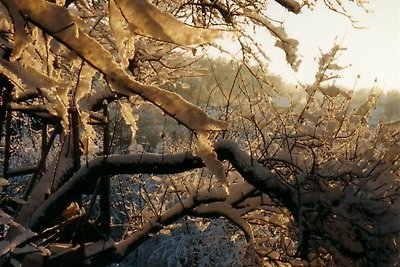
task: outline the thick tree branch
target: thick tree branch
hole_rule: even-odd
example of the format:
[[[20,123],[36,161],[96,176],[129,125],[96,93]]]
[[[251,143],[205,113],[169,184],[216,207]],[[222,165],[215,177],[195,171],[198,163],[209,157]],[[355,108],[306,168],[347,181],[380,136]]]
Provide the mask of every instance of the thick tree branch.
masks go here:
[[[50,214],[57,214],[67,207],[74,198],[76,194],[80,194],[84,188],[93,187],[97,178],[105,174],[109,175],[145,173],[150,174],[173,174],[204,167],[204,165],[200,158],[193,156],[192,152],[165,155],[155,154],[144,154],[118,155],[96,158],[83,167],[66,183],[56,192],[49,197],[38,209],[32,217],[30,221],[30,226],[33,231],[40,231],[49,223],[44,219]],[[228,160],[244,178],[248,182],[260,190],[273,198],[281,200],[290,210],[296,214],[295,192],[286,184],[282,182],[280,178],[274,175],[268,170],[260,165],[257,161],[253,160],[246,152],[242,151],[235,142],[227,140],[221,140],[215,146],[215,150],[220,160]]]
[[[31,223],[32,215],[36,213],[37,208],[41,206],[53,191],[57,190],[72,174],[73,168],[73,156],[74,150],[72,146],[72,135],[66,136],[61,150],[46,172],[41,178],[39,182],[37,183],[33,192],[29,197],[27,203],[23,205],[16,217],[15,221],[27,228],[31,228]],[[11,238],[20,234],[17,228],[9,228],[8,237]],[[50,218],[54,216],[51,214]]]
[[[274,199],[281,201],[296,218],[298,213],[297,195],[296,191],[289,185],[283,182],[280,177],[274,174],[268,169],[262,166],[257,160],[250,157],[245,151],[241,150],[238,144],[231,140],[221,140],[215,144],[215,151],[217,152],[219,160],[228,160],[247,182],[251,184],[262,192]]]
[[[50,214],[55,214],[59,213],[68,206],[71,201],[78,195],[83,193],[83,190],[92,189],[96,183],[98,177],[105,175],[149,173],[156,174],[170,174],[184,172],[205,166],[199,158],[195,157],[190,153],[182,153],[171,155],[149,154],[139,153],[128,155],[113,155],[106,157],[99,157],[92,160],[78,171],[75,175],[58,190],[47,199],[35,213],[31,218],[30,227],[38,231],[44,228],[48,222],[44,219]]]
[[[203,163],[199,157],[194,157],[191,151],[183,153],[166,155],[154,154],[115,155],[96,158],[83,167],[67,182],[41,205],[31,217],[29,227],[34,231],[40,231],[47,227],[49,222],[46,218],[62,212],[85,188],[94,186],[98,177],[105,175],[145,173],[160,174],[173,174],[204,167]],[[240,217],[237,212],[231,213],[218,209],[215,203],[209,207],[200,204],[216,202],[231,206],[245,199],[248,194],[255,189],[251,186],[245,186],[245,184],[237,184],[230,187],[228,196],[223,188],[217,188],[211,191],[200,192],[184,200],[170,209],[160,216],[154,218],[145,225],[142,230],[125,240],[115,244],[115,249],[111,249],[110,253],[106,253],[99,247],[93,253],[92,261],[101,263],[114,261],[122,258],[150,238],[152,233],[156,233],[169,224],[186,215],[203,216],[213,213],[217,216],[224,216],[238,225],[246,233],[246,237],[251,243],[252,239],[251,229]],[[296,208],[294,193],[289,186],[281,182],[279,177],[274,176],[271,172],[254,160],[245,152],[241,150],[235,142],[227,140],[221,140],[214,146],[220,160],[228,160],[247,181],[262,191],[268,193],[272,198],[279,199],[292,210]],[[108,260],[104,259],[104,255],[108,255]]]
[[[275,0],[277,3],[286,8],[290,11],[296,14],[300,13],[301,7],[299,3],[294,0]]]
[[[251,227],[240,215],[241,210],[236,210],[233,206],[246,200],[248,196],[254,192],[255,188],[244,181],[243,182],[232,184],[229,188],[229,195],[227,195],[224,187],[217,187],[200,191],[184,199],[170,208],[160,215],[149,219],[140,230],[136,232],[126,239],[116,243],[111,240],[101,240],[95,243],[86,244],[71,248],[66,248],[63,253],[57,253],[46,260],[48,266],[59,266],[61,262],[66,266],[74,266],[83,261],[84,265],[97,266],[105,266],[110,263],[120,261],[135,249],[156,234],[166,226],[175,222],[179,219],[187,215],[201,217],[226,217],[233,223],[238,225],[243,231],[251,247],[253,244],[253,237]],[[40,254],[36,257],[43,257]],[[253,205],[253,210],[257,207]]]
[[[111,87],[114,93],[128,96],[137,95],[154,104],[189,129],[196,131],[213,130],[223,130],[227,128],[227,123],[210,117],[200,108],[186,101],[179,95],[156,86],[142,84],[136,81],[133,77],[128,75],[114,60],[112,55],[99,43],[79,28],[74,22],[69,12],[66,8],[55,5],[42,0],[34,2],[24,0],[16,1],[17,9],[34,24],[42,30],[76,53],[84,60],[98,71],[103,74],[105,78]]]

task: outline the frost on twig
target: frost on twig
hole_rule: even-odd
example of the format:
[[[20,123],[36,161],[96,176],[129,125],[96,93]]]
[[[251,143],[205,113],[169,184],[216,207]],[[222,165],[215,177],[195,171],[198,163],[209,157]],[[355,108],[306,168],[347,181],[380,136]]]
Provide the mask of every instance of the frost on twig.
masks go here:
[[[339,0],[330,0],[328,1],[324,1],[325,5],[330,9],[333,11],[346,17],[350,20],[353,26],[357,28],[363,28],[358,25],[359,21],[358,21],[353,17],[349,11],[350,10],[352,5],[356,4],[357,6],[362,8],[365,13],[373,12],[368,8],[369,0],[351,0],[347,1]]]
[[[150,238],[151,234],[159,232],[159,231],[180,218],[187,215],[198,217],[208,217],[206,216],[217,217],[222,216],[230,220],[242,230],[248,242],[248,247],[253,247],[253,233],[250,224],[248,223],[241,217],[240,210],[235,209],[232,205],[239,203],[245,199],[244,197],[251,192],[254,188],[250,186],[245,182],[238,184],[234,184],[229,187],[229,191],[236,192],[242,191],[241,193],[231,194],[227,197],[223,188],[219,188],[207,189],[200,191],[195,195],[191,195],[174,205],[158,216],[151,218],[142,226],[140,230],[134,233],[126,239],[116,243],[116,252],[119,257],[124,256],[146,240]],[[254,258],[256,255],[252,255]]]
[[[209,214],[213,214],[215,213],[227,218],[239,227],[244,232],[246,239],[249,243],[254,243],[254,238],[252,229],[249,223],[244,219],[242,217],[240,212],[232,207],[229,203],[223,202],[213,202],[215,203],[203,204],[194,209],[194,212],[200,214],[204,215]]]
[[[245,12],[243,15],[259,23],[268,29],[271,34],[277,38],[275,45],[280,48],[285,52],[286,56],[286,61],[292,66],[293,70],[297,71],[299,66],[301,63],[301,59],[299,59],[297,54],[298,46],[298,41],[294,39],[288,37],[286,33],[283,28],[277,27],[270,22],[266,17],[259,13],[251,12]]]
[[[345,68],[335,63],[338,59],[339,53],[346,50],[347,49],[342,47],[338,44],[336,44],[332,46],[332,47],[328,52],[324,53],[321,52],[321,55],[318,61],[318,70],[315,75],[315,80],[314,85],[319,85],[324,82],[334,80],[340,77],[341,76],[338,76],[337,72]]]
[[[321,93],[325,96],[331,98],[339,97],[340,96],[347,100],[347,101],[351,99],[351,93],[334,84],[336,79],[340,78],[338,72],[346,68],[334,63],[337,61],[339,53],[346,50],[346,49],[337,44],[335,44],[328,52],[324,53],[321,52],[321,55],[318,61],[318,69],[315,75],[315,80],[313,84],[307,86],[305,90],[311,98],[317,91]],[[332,84],[326,85],[327,82],[331,82]]]

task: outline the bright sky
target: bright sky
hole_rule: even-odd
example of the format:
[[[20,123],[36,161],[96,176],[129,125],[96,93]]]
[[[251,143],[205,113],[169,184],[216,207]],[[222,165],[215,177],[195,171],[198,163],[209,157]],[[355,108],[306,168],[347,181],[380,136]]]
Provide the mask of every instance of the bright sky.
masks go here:
[[[294,73],[283,61],[284,54],[272,49],[271,44],[266,45],[266,52],[271,55],[270,70],[284,77],[291,82],[300,81],[310,83],[314,81],[314,76],[317,66],[314,59],[319,56],[319,48],[327,52],[332,46],[336,37],[347,49],[339,59],[343,66],[351,63],[351,67],[341,72],[340,84],[353,88],[357,75],[361,75],[355,88],[372,88],[377,77],[377,82],[375,86],[385,90],[400,89],[400,0],[372,0],[368,6],[375,12],[366,14],[359,9],[352,13],[359,22],[358,25],[368,27],[363,30],[355,29],[347,18],[341,15],[333,13],[323,6],[317,6],[314,11],[304,10],[301,15],[293,15],[271,2],[271,14],[279,14],[289,35],[300,42],[299,52],[303,55],[303,62],[298,73]]]
[[[284,52],[274,47],[274,40],[265,32],[257,34],[256,38],[265,48],[265,53],[272,59],[268,64],[270,71],[283,77],[287,81],[295,84],[297,80],[303,83],[313,83],[317,65],[315,59],[320,57],[320,48],[326,53],[333,45],[336,40],[348,49],[340,56],[338,63],[343,66],[352,66],[340,72],[341,79],[336,83],[351,88],[379,88],[385,90],[400,90],[400,0],[369,0],[372,2],[367,6],[374,12],[366,13],[355,5],[350,5],[355,8],[348,10],[358,22],[358,25],[367,29],[355,29],[347,17],[333,12],[323,5],[323,1],[319,1],[314,10],[303,8],[302,13],[297,15],[290,13],[274,1],[270,1],[267,13],[271,17],[284,21],[284,25],[289,37],[299,40],[299,52],[302,56],[302,63],[297,74],[286,64]],[[239,49],[237,44],[232,46],[232,51]]]

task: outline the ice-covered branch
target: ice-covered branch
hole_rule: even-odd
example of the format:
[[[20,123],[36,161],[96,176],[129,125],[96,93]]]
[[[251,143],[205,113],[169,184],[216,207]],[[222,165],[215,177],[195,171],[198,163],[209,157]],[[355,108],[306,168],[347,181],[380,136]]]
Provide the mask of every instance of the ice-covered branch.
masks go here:
[[[99,157],[92,160],[84,166],[67,182],[57,191],[48,198],[35,213],[30,220],[30,227],[33,229],[42,229],[48,223],[44,218],[50,214],[58,213],[65,209],[74,198],[84,189],[93,189],[96,183],[97,179],[105,174],[111,175],[122,174],[134,174],[138,173],[157,174],[168,174],[184,172],[204,166],[201,160],[197,157],[193,157],[191,153],[183,153],[171,155],[149,154],[138,153],[129,155],[113,155],[106,157]]]
[[[211,214],[215,214],[219,216],[223,216],[235,224],[243,231],[248,242],[254,242],[253,232],[250,225],[246,220],[242,218],[241,213],[230,205],[230,203],[224,202],[215,202],[203,204],[198,207],[194,209],[195,214],[206,216]]]
[[[22,224],[25,227],[30,228],[30,222],[32,214],[34,214],[36,210],[47,198],[52,192],[52,190],[55,190],[62,185],[65,181],[71,174],[73,170],[73,156],[74,150],[71,145],[72,139],[67,137],[63,144],[62,149],[58,155],[55,158],[46,173],[41,177],[40,181],[36,184],[35,189],[30,196],[26,204],[22,206],[16,218],[17,222]],[[18,234],[18,231],[15,233],[12,228],[9,232],[9,235],[13,236],[15,234]]]
[[[251,247],[253,244],[253,236],[251,226],[241,216],[241,209],[237,210],[234,206],[244,201],[256,189],[244,181],[240,183],[231,184],[228,189],[229,193],[227,196],[225,188],[217,187],[200,191],[182,200],[161,214],[150,219],[144,224],[140,230],[136,232],[126,239],[115,243],[110,240],[98,241],[97,243],[85,245],[84,249],[85,253],[83,257],[90,260],[91,264],[98,266],[104,266],[109,263],[117,261],[122,259],[144,242],[152,237],[153,234],[157,234],[160,230],[181,218],[188,215],[202,217],[212,217],[219,216],[226,217],[241,228]],[[67,261],[73,262],[74,254],[76,258],[76,250],[72,249],[65,254]],[[57,266],[51,261],[49,261],[50,266]],[[257,207],[253,205],[253,210]]]
[[[60,212],[67,207],[74,197],[74,195],[79,194],[83,188],[94,187],[96,180],[103,175],[130,174],[140,173],[155,174],[173,174],[204,167],[204,164],[199,157],[193,156],[192,152],[186,152],[184,153],[164,155],[158,154],[146,154],[142,153],[127,155],[115,155],[96,158],[83,167],[67,182],[56,192],[47,199],[35,213],[30,220],[30,228],[37,230],[42,229],[48,223],[44,219],[49,214],[55,214]],[[290,187],[281,181],[279,177],[275,176],[268,170],[260,165],[257,161],[253,160],[246,152],[242,151],[235,142],[227,140],[221,140],[215,146],[215,150],[220,160],[228,160],[246,180],[248,182],[263,192],[282,201],[292,212],[296,212],[296,203],[293,201],[295,193]]]
[[[240,211],[235,209],[232,205],[243,202],[249,194],[254,191],[254,187],[245,182],[233,184],[228,188],[229,195],[226,195],[225,189],[221,187],[217,187],[210,190],[206,189],[188,197],[169,209],[159,216],[152,219],[144,225],[140,231],[136,232],[128,238],[116,244],[116,251],[114,257],[118,258],[122,258],[132,251],[145,241],[151,238],[151,234],[157,233],[165,226],[174,222],[178,219],[186,215],[199,216],[199,217],[220,216],[227,218],[240,227],[245,235],[248,241],[252,246],[253,238],[253,234],[250,225],[241,217]]]
[[[122,69],[114,60],[112,55],[99,43],[79,28],[74,22],[69,12],[66,8],[55,5],[42,0],[33,2],[24,0],[16,1],[17,9],[34,24],[73,51],[98,71],[103,74],[112,89],[114,93],[127,96],[138,95],[157,106],[168,114],[191,130],[221,130],[226,129],[228,123],[211,118],[202,110],[198,107],[189,103],[177,94],[152,85],[147,85],[137,82]]]
[[[284,183],[278,176],[274,174],[268,169],[262,166],[257,160],[250,157],[246,152],[241,149],[237,143],[231,140],[221,140],[215,144],[215,150],[217,153],[220,160],[228,160],[246,181],[264,193],[274,198],[278,199],[296,216],[298,206],[295,200],[296,192],[289,185]]]

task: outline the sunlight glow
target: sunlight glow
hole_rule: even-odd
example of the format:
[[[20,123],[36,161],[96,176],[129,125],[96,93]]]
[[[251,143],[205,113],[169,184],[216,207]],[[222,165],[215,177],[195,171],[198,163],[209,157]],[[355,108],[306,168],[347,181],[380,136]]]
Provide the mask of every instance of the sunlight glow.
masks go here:
[[[366,29],[357,29],[352,26],[349,19],[341,15],[332,12],[322,5],[318,5],[314,11],[306,10],[298,15],[294,15],[271,3],[271,13],[281,12],[281,17],[289,36],[299,40],[299,50],[304,59],[298,73],[293,72],[282,59],[284,55],[279,51],[273,50],[271,46],[264,41],[267,51],[275,52],[270,53],[271,61],[269,65],[271,71],[280,75],[290,82],[302,81],[311,84],[314,80],[314,74],[317,66],[314,60],[319,57],[319,49],[325,52],[334,44],[335,39],[348,49],[341,56],[339,62],[344,66],[350,67],[341,72],[341,78],[337,83],[347,87],[359,89],[376,87],[385,90],[400,90],[400,54],[399,50],[400,44],[400,0],[387,0],[383,1],[375,0],[368,6],[374,11],[367,14],[358,9],[351,12],[354,18],[359,21],[358,26],[366,27]]]

